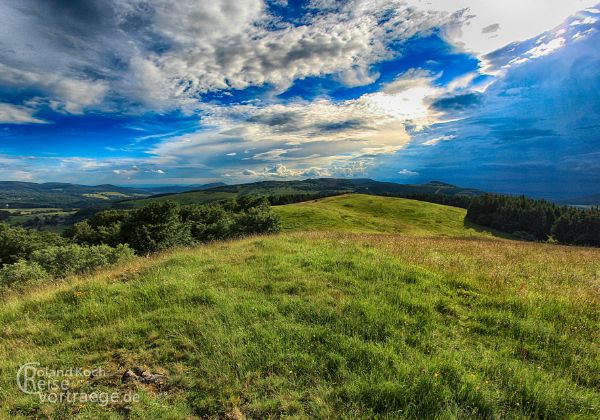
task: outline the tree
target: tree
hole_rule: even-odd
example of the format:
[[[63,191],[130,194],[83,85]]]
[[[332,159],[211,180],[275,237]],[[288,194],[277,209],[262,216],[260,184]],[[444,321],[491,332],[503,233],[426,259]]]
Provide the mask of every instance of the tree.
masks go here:
[[[123,242],[128,244],[139,254],[146,254],[162,250],[179,245],[190,245],[193,241],[190,231],[190,225],[182,222],[180,215],[180,206],[176,202],[170,201],[153,202],[142,208],[133,211],[128,219],[122,224],[121,235]]]

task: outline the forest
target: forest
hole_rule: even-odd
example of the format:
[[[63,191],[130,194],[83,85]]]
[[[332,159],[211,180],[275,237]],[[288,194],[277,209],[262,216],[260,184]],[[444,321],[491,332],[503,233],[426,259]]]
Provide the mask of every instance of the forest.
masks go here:
[[[522,239],[537,241],[555,241],[559,243],[566,244],[589,246],[600,246],[600,211],[597,207],[585,210],[569,206],[559,206],[544,200],[536,200],[522,196],[516,197],[500,195],[487,194],[477,197],[471,198],[469,203],[466,220],[481,226],[488,227],[512,234]]]

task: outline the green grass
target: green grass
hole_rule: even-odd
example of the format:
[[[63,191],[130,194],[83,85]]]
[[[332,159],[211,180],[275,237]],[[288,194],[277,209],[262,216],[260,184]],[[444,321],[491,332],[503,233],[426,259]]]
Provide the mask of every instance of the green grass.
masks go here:
[[[115,270],[6,296],[0,311],[0,417],[101,418],[140,418],[263,417],[526,418],[598,418],[600,414],[599,284],[600,250],[475,238],[432,238],[391,235],[311,232],[259,237],[171,252],[148,259],[140,258]],[[78,391],[103,390],[138,393],[142,399],[127,409],[119,403],[103,409],[96,404],[45,404],[18,391],[14,377],[19,365],[33,360],[50,367],[103,367],[110,376],[101,380],[82,380],[73,386]],[[138,365],[169,375],[169,386],[160,392],[152,385],[122,384],[119,379],[124,370]]]
[[[465,226],[464,219],[467,211],[463,209],[414,200],[357,194],[350,194],[300,203],[274,207],[275,212],[281,216],[283,231],[346,231],[358,233],[394,233],[413,236],[424,236],[491,237],[490,233],[478,231],[471,227]]]
[[[0,418],[240,418],[291,417],[346,418],[600,418],[600,250],[501,240],[463,225],[464,210],[409,200],[359,195],[347,195],[275,208],[282,217],[285,233],[223,242],[141,258],[95,275],[71,278],[54,284],[2,291],[0,310]],[[142,399],[132,404],[46,404],[18,390],[14,376],[21,364],[34,361],[51,368],[104,368],[108,377],[71,381],[72,392],[134,392]],[[137,366],[168,375],[167,387],[121,382],[122,372]]]

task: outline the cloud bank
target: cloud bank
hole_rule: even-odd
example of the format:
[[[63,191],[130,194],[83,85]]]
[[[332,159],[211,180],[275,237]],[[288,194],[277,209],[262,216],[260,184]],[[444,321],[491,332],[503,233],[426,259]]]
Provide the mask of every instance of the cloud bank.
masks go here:
[[[250,0],[179,0],[7,0],[0,4],[0,150],[4,165],[0,174],[5,179],[55,180],[126,183],[190,183],[225,179],[229,182],[320,176],[370,176],[394,180],[444,179],[480,187],[545,195],[587,188],[597,176],[598,66],[597,48],[600,10],[589,0],[476,1],[352,0],[345,2],[314,0],[297,2]]]

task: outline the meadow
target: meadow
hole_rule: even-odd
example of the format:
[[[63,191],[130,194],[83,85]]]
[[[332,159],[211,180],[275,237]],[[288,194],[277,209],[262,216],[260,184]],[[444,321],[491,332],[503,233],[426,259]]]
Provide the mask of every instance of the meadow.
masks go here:
[[[0,313],[0,416],[18,418],[262,418],[266,417],[373,418],[600,418],[600,249],[511,241],[463,224],[464,210],[408,200],[352,195],[275,208],[283,220],[283,233],[214,243],[194,248],[168,251],[85,276],[71,277],[54,283],[3,291]],[[75,391],[107,390],[139,395],[140,401],[130,404],[46,404],[18,390],[14,375],[21,364],[33,361],[49,367],[103,367],[107,376],[84,379],[71,384]],[[137,368],[165,375],[165,384],[121,381],[124,371]]]
[[[348,194],[282,206],[273,207],[274,211],[282,218],[282,230],[287,231],[341,231],[359,233],[394,233],[412,236],[442,236],[489,237],[500,234],[473,227],[464,221],[466,210],[427,202],[398,198],[359,194]]]

